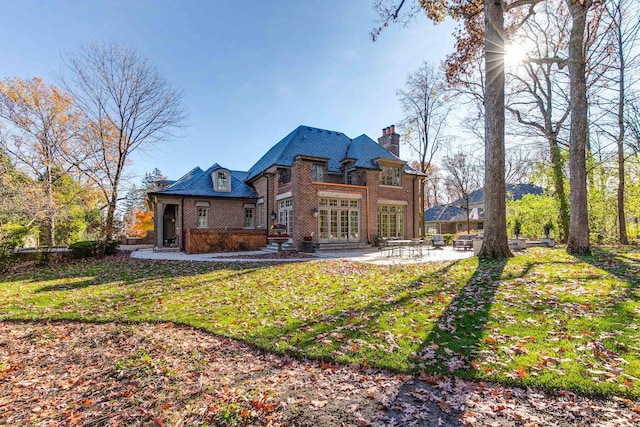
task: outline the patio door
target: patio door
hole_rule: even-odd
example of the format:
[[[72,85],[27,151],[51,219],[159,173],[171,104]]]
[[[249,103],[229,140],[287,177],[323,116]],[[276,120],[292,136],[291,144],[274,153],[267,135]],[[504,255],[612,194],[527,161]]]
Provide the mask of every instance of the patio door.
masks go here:
[[[360,242],[360,219],[359,204],[358,200],[324,199],[320,199],[319,220],[319,241],[324,242]]]
[[[278,224],[286,224],[286,230],[287,234],[292,235],[293,231],[293,209],[292,198],[282,200],[278,201]]]

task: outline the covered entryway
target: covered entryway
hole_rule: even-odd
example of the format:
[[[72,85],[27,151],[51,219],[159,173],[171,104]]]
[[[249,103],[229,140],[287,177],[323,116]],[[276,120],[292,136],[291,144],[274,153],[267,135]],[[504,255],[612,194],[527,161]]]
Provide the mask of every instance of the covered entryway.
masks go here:
[[[176,228],[176,222],[177,216],[178,206],[174,204],[168,204],[164,206],[164,210],[162,220],[162,231],[163,247],[178,247],[178,242]]]

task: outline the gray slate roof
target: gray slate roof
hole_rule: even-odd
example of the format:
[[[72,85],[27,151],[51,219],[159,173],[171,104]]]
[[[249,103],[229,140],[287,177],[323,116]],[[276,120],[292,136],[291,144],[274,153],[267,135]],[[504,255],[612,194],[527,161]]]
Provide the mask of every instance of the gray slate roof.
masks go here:
[[[425,211],[424,218],[425,222],[448,221],[455,221],[466,220],[466,210],[463,206],[465,205],[465,200],[461,198],[448,205],[440,205],[432,207]],[[532,184],[506,184],[507,200],[519,200],[526,194],[542,195],[545,190]],[[480,189],[470,193],[469,202],[471,204],[483,202],[485,197],[484,189]],[[484,209],[480,209],[478,213],[479,219],[483,220],[485,218],[484,213]]]
[[[542,195],[544,191],[542,188],[532,184],[507,184],[506,186],[507,200],[520,200],[523,196],[527,194]],[[484,188],[472,192],[469,196],[471,204],[482,202],[485,200]],[[453,202],[452,205],[460,206],[465,204],[465,200],[461,198]]]
[[[380,169],[372,160],[379,158],[399,159],[387,150],[365,135],[352,139],[340,132],[321,129],[308,126],[299,126],[293,131],[270,149],[249,171],[246,180],[251,180],[272,166],[292,166],[296,155],[303,155],[328,159],[327,171],[340,173],[341,161],[348,157],[356,160],[355,167],[371,169]],[[408,171],[414,171],[410,167]]]
[[[466,209],[454,206],[446,205],[438,205],[430,208],[425,211],[424,216],[424,221],[427,222],[450,221],[459,216],[462,215],[466,218]]]
[[[214,191],[211,173],[219,169],[226,169],[216,163],[204,171],[197,166],[182,177],[173,184],[161,190],[154,192],[157,194],[208,197],[245,198],[257,198],[255,191],[243,182],[248,173],[243,171],[234,171],[228,170],[231,174],[231,192],[220,192]]]

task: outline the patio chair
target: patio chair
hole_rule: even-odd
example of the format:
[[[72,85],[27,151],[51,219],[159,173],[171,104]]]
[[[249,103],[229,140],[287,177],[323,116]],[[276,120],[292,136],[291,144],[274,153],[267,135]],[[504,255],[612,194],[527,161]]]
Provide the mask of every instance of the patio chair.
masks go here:
[[[431,239],[432,245],[435,248],[442,247],[446,246],[446,243],[442,235],[443,234],[433,234]]]
[[[465,251],[468,249],[472,249],[473,247],[473,241],[476,237],[475,233],[474,235],[460,235],[459,238],[453,241],[453,248],[456,249],[464,249]]]

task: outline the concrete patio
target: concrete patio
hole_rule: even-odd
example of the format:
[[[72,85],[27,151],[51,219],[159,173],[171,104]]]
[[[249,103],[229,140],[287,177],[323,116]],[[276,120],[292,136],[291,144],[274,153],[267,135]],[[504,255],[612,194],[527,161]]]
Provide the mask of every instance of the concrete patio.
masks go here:
[[[195,254],[190,255],[183,252],[156,252],[149,248],[135,249],[131,247],[121,247],[122,250],[132,250],[131,257],[138,259],[165,260],[196,261],[223,262],[272,262],[276,261],[291,262],[311,261],[321,259],[338,259],[384,265],[397,264],[407,264],[429,262],[449,261],[467,258],[473,256],[473,251],[461,251],[448,247],[436,249],[425,250],[422,256],[409,256],[408,254],[389,256],[378,248],[341,251],[322,251],[298,257],[284,258],[256,258],[258,255],[269,255],[262,251],[233,252],[217,253]]]

